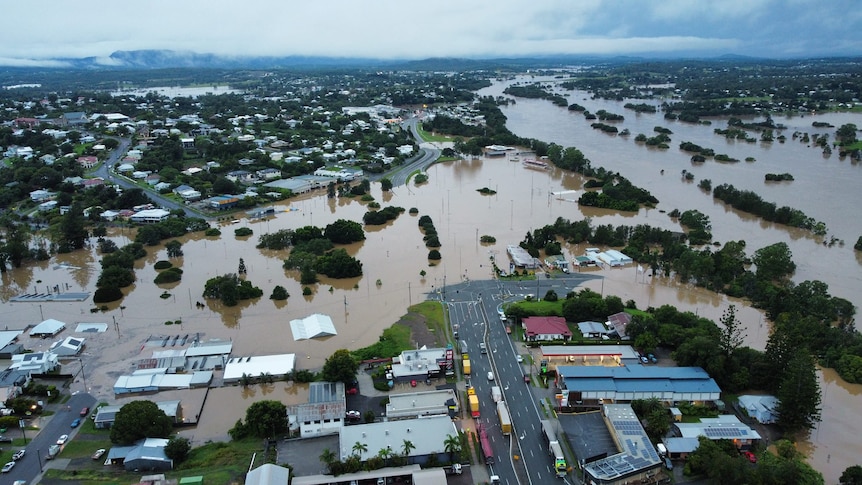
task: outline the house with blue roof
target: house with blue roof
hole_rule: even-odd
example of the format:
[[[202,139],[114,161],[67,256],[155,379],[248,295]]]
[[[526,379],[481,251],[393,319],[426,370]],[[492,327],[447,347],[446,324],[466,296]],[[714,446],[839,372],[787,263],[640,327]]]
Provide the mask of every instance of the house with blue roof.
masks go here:
[[[595,366],[557,366],[556,384],[561,392],[560,406],[565,407],[585,405],[599,405],[603,403],[626,403],[634,400],[655,398],[666,403],[673,403],[683,401],[701,403],[719,400],[721,390],[714,380],[700,367],[663,367],[636,364],[615,367]]]

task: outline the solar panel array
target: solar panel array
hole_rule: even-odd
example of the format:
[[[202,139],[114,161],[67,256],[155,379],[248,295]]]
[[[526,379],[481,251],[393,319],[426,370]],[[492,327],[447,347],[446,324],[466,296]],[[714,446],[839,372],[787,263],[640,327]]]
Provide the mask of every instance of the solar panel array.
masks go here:
[[[646,436],[642,438],[644,448],[649,456],[653,462],[659,461],[659,459],[656,451],[652,444]]]
[[[714,438],[720,438],[731,439],[735,437],[747,435],[747,430],[736,428],[704,428],[703,430],[707,437]]]

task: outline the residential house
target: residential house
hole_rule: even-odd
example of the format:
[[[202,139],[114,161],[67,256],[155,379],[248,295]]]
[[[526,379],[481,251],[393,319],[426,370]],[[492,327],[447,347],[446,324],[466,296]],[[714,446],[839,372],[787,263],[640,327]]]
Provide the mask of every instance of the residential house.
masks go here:
[[[28,375],[35,374],[45,374],[51,372],[59,366],[58,355],[48,352],[35,352],[13,355],[11,364],[9,367],[10,370],[17,370],[28,373]]]
[[[173,461],[165,455],[165,448],[170,440],[162,438],[147,438],[137,442],[131,446],[115,446],[110,449],[108,453],[106,463],[117,464],[122,464],[127,471],[167,471],[173,469]]]
[[[281,178],[281,171],[277,169],[273,168],[266,168],[266,169],[255,171],[257,178],[264,180],[269,180]]]
[[[148,210],[143,210],[136,213],[130,217],[131,222],[135,223],[146,224],[161,222],[167,220],[170,215],[169,211],[162,209],[146,209]]]
[[[97,156],[79,156],[76,160],[81,167],[85,169],[90,169],[96,166],[99,162]]]
[[[225,177],[233,182],[237,183],[247,183],[251,181],[254,177],[252,173],[248,171],[244,170],[236,170],[226,173]]]
[[[565,318],[553,316],[547,317],[533,317],[523,318],[522,325],[526,333],[525,336],[527,341],[571,340],[572,333],[567,324]]]
[[[30,197],[33,202],[43,202],[47,200],[53,196],[52,192],[42,189],[38,189],[30,192]]]

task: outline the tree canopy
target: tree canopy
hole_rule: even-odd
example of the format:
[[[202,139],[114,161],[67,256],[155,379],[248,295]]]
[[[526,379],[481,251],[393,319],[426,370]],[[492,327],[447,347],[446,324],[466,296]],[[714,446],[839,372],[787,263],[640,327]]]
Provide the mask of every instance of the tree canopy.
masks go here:
[[[344,349],[339,349],[328,358],[325,363],[322,371],[322,375],[325,380],[333,382],[342,382],[346,384],[352,383],[355,379],[358,368],[358,364],[348,350]]]
[[[166,438],[172,433],[172,420],[152,401],[139,400],[130,402],[122,406],[116,416],[110,431],[110,441],[120,445],[130,445],[143,438]]]

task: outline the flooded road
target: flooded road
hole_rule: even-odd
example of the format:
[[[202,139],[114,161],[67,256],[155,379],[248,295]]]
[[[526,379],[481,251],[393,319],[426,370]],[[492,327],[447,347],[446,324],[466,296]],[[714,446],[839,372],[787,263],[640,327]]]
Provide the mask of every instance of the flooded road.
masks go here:
[[[647,188],[661,201],[658,208],[624,215],[586,207],[552,196],[552,192],[583,189],[581,176],[556,170],[533,170],[506,158],[480,159],[441,163],[428,168],[428,184],[402,186],[385,195],[375,183],[371,193],[382,206],[414,207],[432,219],[440,235],[442,259],[435,267],[429,264],[417,217],[405,213],[384,226],[365,227],[367,239],[346,248],[363,263],[363,277],[341,280],[322,278],[311,296],[303,297],[298,273],[281,268],[288,252],[256,249],[260,234],[309,225],[322,227],[340,218],[361,221],[366,205],[354,199],[327,199],[323,192],[281,203],[272,218],[220,225],[222,236],[209,238],[198,234],[182,237],[184,256],[171,261],[184,270],[182,282],[155,286],[153,263],[167,258],[163,245],[147,248],[148,256],[136,263],[136,284],[124,290],[126,298],[92,314],[92,302],[50,303],[9,303],[10,296],[57,286],[68,291],[94,291],[101,257],[94,248],[58,257],[2,275],[0,315],[8,329],[23,328],[50,317],[66,322],[69,336],[78,322],[108,323],[108,332],[86,336],[85,362],[88,388],[101,400],[114,402],[112,386],[118,375],[131,372],[138,360],[150,357],[153,349],[144,344],[150,336],[197,334],[203,339],[231,339],[236,356],[296,352],[298,369],[319,369],[334,350],[371,345],[411,304],[424,300],[427,293],[445,284],[491,276],[489,257],[506,259],[506,244],[517,244],[528,231],[553,222],[558,216],[574,220],[590,216],[594,224],[645,224],[672,230],[681,230],[663,211],[697,209],[710,216],[716,241],[746,239],[749,251],[780,241],[789,243],[798,267],[794,280],[818,279],[829,284],[830,292],[859,305],[861,262],[851,247],[862,231],[862,219],[848,214],[862,201],[857,188],[862,167],[790,140],[770,145],[729,142],[711,132],[714,127],[665,122],[659,115],[633,115],[617,103],[579,99],[569,101],[624,115],[632,136],[628,140],[593,131],[583,117],[543,101],[521,100],[503,110],[514,133],[580,148],[595,165],[619,171],[636,185]],[[770,329],[759,311],[729,298],[662,278],[651,278],[632,268],[593,270],[606,278],[585,283],[591,290],[634,300],[640,308],[669,304],[717,321],[730,303],[738,305],[737,317],[747,325],[747,345],[763,350]],[[824,371],[823,421],[801,448],[810,451],[810,462],[832,483],[861,454],[858,386],[848,386],[828,371]],[[844,246],[824,247],[822,241],[803,231],[772,225],[725,207],[695,186],[702,177],[758,192],[767,200],[797,208],[828,225],[830,233],[846,241]],[[253,400],[278,398],[287,404],[302,398],[302,386],[279,383],[267,387],[211,389],[200,427],[182,432],[197,442],[221,439]],[[668,126],[674,131],[672,147],[685,139],[738,158],[755,157],[757,162],[692,166],[688,155],[675,148],[662,152],[634,144],[636,133],[652,133],[653,126]],[[242,257],[248,270],[246,278],[264,291],[264,297],[228,308],[201,298],[207,279],[236,271]],[[324,339],[294,341],[288,321],[315,313],[331,315],[338,335]],[[795,182],[770,185],[762,183],[764,172],[793,173]],[[120,247],[135,236],[129,229],[115,228],[108,234]],[[808,133],[813,118],[775,119]],[[285,303],[267,299],[277,284],[285,287],[291,296]],[[44,350],[52,341],[23,339],[28,348]],[[840,127],[848,115],[817,117]],[[238,239],[233,231],[240,227],[252,228],[254,235]],[[681,180],[682,168],[695,172],[695,184]],[[568,258],[583,253],[583,246],[565,246]],[[495,244],[479,243],[482,234],[496,237]],[[498,192],[488,197],[476,191],[484,186]],[[502,93],[502,86],[495,85],[480,94]]]

